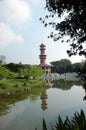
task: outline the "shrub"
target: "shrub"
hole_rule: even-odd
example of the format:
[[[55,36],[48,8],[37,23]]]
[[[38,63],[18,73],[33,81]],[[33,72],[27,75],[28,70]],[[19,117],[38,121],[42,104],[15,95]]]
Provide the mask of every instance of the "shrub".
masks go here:
[[[19,85],[17,83],[13,86],[15,87],[18,87]]]

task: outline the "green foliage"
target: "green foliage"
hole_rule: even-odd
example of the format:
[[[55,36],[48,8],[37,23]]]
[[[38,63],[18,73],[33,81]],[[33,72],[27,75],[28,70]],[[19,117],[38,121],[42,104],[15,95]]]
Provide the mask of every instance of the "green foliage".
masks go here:
[[[45,121],[43,117],[43,130],[47,130],[46,122]]]
[[[86,46],[84,46],[86,39],[86,25],[86,1],[84,0],[66,0],[46,0],[46,5],[45,9],[47,9],[49,14],[50,15],[45,15],[45,17],[44,19],[40,18],[41,22],[43,23],[45,27],[50,26],[54,29],[52,33],[51,31],[49,38],[53,38],[54,41],[61,40],[61,42],[65,42],[70,44],[70,50],[69,50],[66,52],[70,55],[69,56],[78,54],[80,55],[84,55],[86,58]],[[68,40],[65,40],[64,36],[68,36],[67,39]]]
[[[62,121],[61,117],[59,115],[58,120],[58,122],[53,126],[55,127],[51,127],[55,130],[69,130],[68,119],[68,117],[66,117],[65,121]],[[70,130],[71,130],[71,129],[70,128]]]
[[[74,63],[73,65],[72,63],[72,68],[73,72],[80,72],[82,67],[82,63]]]
[[[86,60],[83,64],[80,72],[79,75],[80,76],[82,80],[86,80]]]
[[[29,77],[34,77],[34,78],[39,76],[43,74],[42,70],[39,66],[33,65],[28,65],[20,64],[10,63],[3,66],[8,69],[10,71],[16,73],[18,77],[22,77],[22,76],[28,80]]]
[[[42,69],[38,66],[34,65],[31,65],[28,72],[28,76],[31,77],[35,78],[41,76],[43,73]]]
[[[1,65],[0,66],[0,79],[5,78],[11,78],[15,77],[16,74],[10,71]]]
[[[72,120],[74,129],[77,130],[85,130],[86,128],[86,118],[84,113],[81,109],[81,112],[79,114],[78,112],[74,114],[74,116]]]
[[[20,69],[24,68],[23,67],[23,65],[22,64],[11,63],[3,65],[9,70],[16,73],[20,73]]]
[[[55,61],[51,62],[52,68],[51,67],[53,73],[54,72],[63,73],[68,72],[80,72],[81,70],[82,64],[84,63],[75,63],[73,64],[69,61],[71,60],[66,59],[62,59],[58,61]]]
[[[82,67],[81,73],[84,74],[86,74],[86,61],[85,61],[83,66]]]
[[[86,118],[84,113],[81,109],[80,113],[77,112],[75,113],[73,118],[71,119],[70,120],[67,116],[66,119],[63,121],[62,119],[59,114],[58,120],[55,124],[51,126],[51,130],[85,130],[86,128]],[[43,128],[46,128],[44,129],[42,130],[47,130],[46,123],[44,119],[43,120]]]
[[[4,55],[0,55],[0,64],[4,64],[5,62],[6,57]]]
[[[27,89],[28,88],[34,88],[34,89],[40,86],[40,83],[41,85],[43,81],[41,80],[28,80],[28,81],[25,79],[8,79],[4,80],[5,79],[1,80],[0,81],[0,94],[7,93],[8,92],[12,92],[19,91],[25,88]]]
[[[17,88],[18,87],[19,87],[18,83],[17,83],[13,86]]]

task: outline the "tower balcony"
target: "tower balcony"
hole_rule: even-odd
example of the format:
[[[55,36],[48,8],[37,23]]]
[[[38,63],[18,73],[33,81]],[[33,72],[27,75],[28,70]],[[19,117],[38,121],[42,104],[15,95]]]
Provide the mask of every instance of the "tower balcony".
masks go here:
[[[39,49],[41,50],[47,50],[43,47],[41,48]]]
[[[42,59],[46,59],[46,55],[39,55],[39,58]]]

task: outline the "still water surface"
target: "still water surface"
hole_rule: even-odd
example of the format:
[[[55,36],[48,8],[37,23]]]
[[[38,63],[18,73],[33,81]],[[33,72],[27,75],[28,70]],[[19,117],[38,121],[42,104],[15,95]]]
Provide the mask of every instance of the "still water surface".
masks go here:
[[[42,88],[38,88],[28,91],[30,92],[21,92],[11,95],[5,95],[0,97],[0,130],[20,130],[18,129],[25,130],[35,130],[35,128],[38,128],[38,130],[42,130],[42,119],[44,118],[47,124],[48,128],[49,128],[51,122],[52,124],[56,122],[58,118],[59,113],[63,119],[67,116],[71,117],[76,111],[79,112],[80,112],[81,108],[86,114],[86,101],[84,100],[83,99],[85,95],[85,89],[84,89],[82,84],[62,82],[60,82],[58,81],[53,83],[52,87],[45,89],[47,88],[40,89]]]

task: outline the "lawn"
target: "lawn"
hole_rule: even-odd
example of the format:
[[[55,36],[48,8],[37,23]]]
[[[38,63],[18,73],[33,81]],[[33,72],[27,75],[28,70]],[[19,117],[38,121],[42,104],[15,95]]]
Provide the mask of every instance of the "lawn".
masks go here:
[[[41,80],[33,80],[19,79],[2,79],[4,80],[0,80],[0,94],[3,94],[4,93],[17,91],[27,88],[35,87],[39,87],[40,85],[43,81]]]

